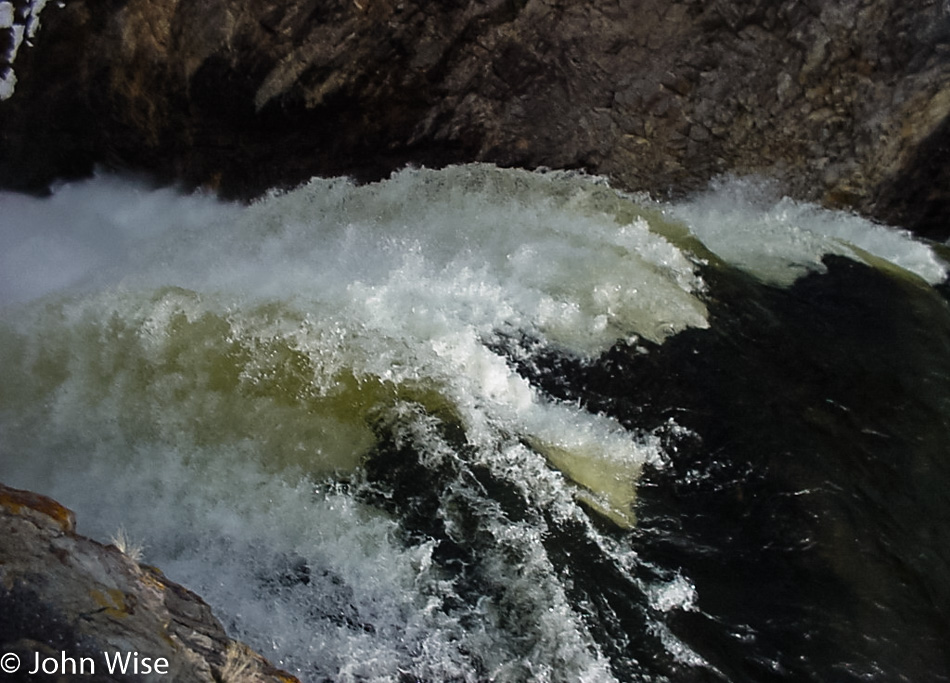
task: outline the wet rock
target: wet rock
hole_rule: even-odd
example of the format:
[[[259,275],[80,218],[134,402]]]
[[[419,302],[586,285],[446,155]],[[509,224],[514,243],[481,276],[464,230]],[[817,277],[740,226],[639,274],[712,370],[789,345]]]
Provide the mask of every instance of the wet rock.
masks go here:
[[[58,675],[96,681],[148,681],[173,680],[177,682],[266,681],[289,683],[298,679],[276,668],[243,644],[229,638],[207,604],[194,593],[167,579],[158,569],[139,564],[113,545],[106,546],[75,533],[75,515],[50,498],[0,485],[0,651],[6,655],[2,663],[7,680],[45,680]],[[19,658],[19,668],[12,672],[10,654]],[[41,667],[34,678],[29,677],[39,662]]]
[[[15,75],[15,91],[0,103],[0,185],[37,191],[54,178],[88,173],[94,164],[149,171],[161,179],[211,187],[228,196],[249,198],[275,185],[292,186],[314,175],[346,174],[372,180],[408,163],[431,165],[477,160],[530,167],[580,167],[609,177],[620,187],[666,195],[698,189],[721,172],[768,175],[781,180],[791,195],[857,211],[937,236],[950,235],[941,219],[950,201],[944,170],[950,115],[950,22],[945,3],[929,0],[869,2],[862,0],[755,2],[747,0],[599,0],[568,4],[547,0],[456,0],[436,4],[414,0],[215,0],[204,3],[154,3],[143,0],[72,0],[44,8],[31,47],[25,41],[0,70]],[[14,0],[14,23],[25,26],[42,2]],[[829,163],[842,170],[833,178],[824,171]]]

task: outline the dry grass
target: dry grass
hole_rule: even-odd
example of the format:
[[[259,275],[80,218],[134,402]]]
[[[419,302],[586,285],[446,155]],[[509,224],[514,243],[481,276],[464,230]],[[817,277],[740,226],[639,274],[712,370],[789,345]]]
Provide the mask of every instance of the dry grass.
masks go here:
[[[127,557],[131,560],[137,563],[142,560],[144,549],[144,544],[132,540],[128,535],[124,527],[119,527],[111,539],[112,543]]]
[[[224,683],[249,683],[258,679],[253,671],[255,662],[254,655],[247,646],[236,641],[232,641],[228,647],[224,664],[220,670],[220,680]]]

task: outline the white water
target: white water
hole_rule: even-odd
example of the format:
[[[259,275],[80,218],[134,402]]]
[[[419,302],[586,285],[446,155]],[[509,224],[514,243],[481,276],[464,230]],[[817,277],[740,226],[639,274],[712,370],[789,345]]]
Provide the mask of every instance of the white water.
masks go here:
[[[814,205],[780,196],[764,180],[730,179],[714,183],[708,192],[667,210],[669,217],[684,221],[694,234],[723,259],[769,283],[786,286],[809,272],[825,272],[821,258],[827,254],[841,255],[874,265],[881,264],[874,257],[931,284],[942,282],[947,276],[947,267],[927,245],[914,239],[909,232],[873,223],[854,214],[823,209]]]
[[[589,179],[470,166],[439,171],[406,171],[383,183],[358,188],[343,180],[321,181],[246,208],[107,177],[59,188],[50,200],[0,194],[0,440],[0,481],[53,495],[78,511],[80,531],[105,540],[121,525],[146,545],[145,558],[207,598],[232,631],[304,679],[393,680],[399,670],[434,680],[613,680],[608,663],[590,634],[583,607],[572,604],[543,542],[552,519],[579,524],[636,581],[630,557],[598,534],[579,502],[622,527],[632,524],[636,482],[642,467],[664,459],[651,435],[629,433],[610,419],[550,399],[518,374],[498,346],[530,363],[535,346],[581,357],[595,356],[617,342],[660,341],[686,328],[707,326],[698,256],[685,250],[684,230]],[[529,508],[514,520],[464,475],[448,482],[440,510],[448,535],[463,542],[465,520],[453,510],[474,509],[482,526],[482,599],[468,601],[433,558],[434,542],[406,543],[394,519],[354,497],[359,465],[376,446],[380,428],[434,467],[484,468],[516,489]],[[782,253],[763,252],[759,224],[774,244],[784,225],[771,208],[731,200],[729,212],[707,198],[683,207],[660,207],[683,220],[721,256],[778,282],[777,272],[820,268],[820,254],[842,244],[824,235],[855,229],[855,218],[801,207]],[[942,277],[942,267],[922,256],[928,249],[904,236],[888,237],[877,252],[929,279]],[[694,609],[697,598],[687,577],[648,590],[656,610]],[[657,635],[679,661],[698,666],[702,661],[658,622]],[[440,427],[458,422],[469,448],[463,454]],[[799,222],[818,216],[816,237]],[[730,236],[726,225],[746,227]]]

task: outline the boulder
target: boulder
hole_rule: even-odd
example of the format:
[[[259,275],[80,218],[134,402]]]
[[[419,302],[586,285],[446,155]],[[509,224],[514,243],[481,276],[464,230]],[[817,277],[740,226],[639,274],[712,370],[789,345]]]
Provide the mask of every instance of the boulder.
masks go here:
[[[0,666],[5,680],[64,680],[123,681],[163,681],[215,683],[223,681],[251,681],[289,683],[298,679],[278,669],[243,644],[229,638],[207,604],[194,593],[166,578],[158,569],[140,564],[114,545],[104,545],[76,533],[74,513],[47,497],[0,485]],[[37,677],[27,675],[36,669]]]
[[[69,0],[43,8],[46,0],[14,0],[10,33],[34,34],[0,70],[16,87],[0,104],[0,185],[38,191],[55,178],[88,173],[94,165],[147,171],[159,178],[212,188],[229,197],[250,198],[273,186],[293,186],[314,175],[346,174],[369,181],[407,164],[436,165],[477,160],[527,167],[581,168],[609,177],[618,187],[666,196],[693,191],[720,174],[757,174],[776,179],[791,196],[853,210],[936,237],[950,236],[944,216],[950,205],[947,158],[950,153],[950,5],[934,0],[591,0],[576,3],[559,0],[211,0],[199,3],[141,0]]]

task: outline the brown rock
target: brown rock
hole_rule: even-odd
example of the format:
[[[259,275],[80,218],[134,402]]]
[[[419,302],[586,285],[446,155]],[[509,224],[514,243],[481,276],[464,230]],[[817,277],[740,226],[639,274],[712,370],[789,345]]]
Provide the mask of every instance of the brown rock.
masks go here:
[[[946,181],[950,70],[945,4],[930,0],[867,2],[857,0],[750,2],[735,0],[599,0],[568,4],[544,0],[456,0],[436,4],[414,0],[215,0],[203,4],[141,0],[71,0],[62,8],[45,8],[35,47],[21,47],[15,62],[16,92],[0,104],[0,185],[37,190],[56,177],[87,173],[94,164],[150,171],[162,179],[215,187],[228,196],[251,197],[274,185],[294,185],[313,175],[349,174],[367,180],[409,163],[432,165],[478,160],[521,166],[580,167],[608,176],[621,188],[666,193],[697,189],[721,172],[771,174],[795,197],[840,203],[869,215],[943,237],[950,233],[942,217],[950,206],[950,185]],[[845,170],[829,188],[825,158]]]
[[[75,533],[73,513],[48,497],[0,485],[0,652],[18,655],[21,664],[18,674],[23,676],[34,667],[38,657],[55,659],[45,670],[67,675],[76,672],[83,681],[148,681],[205,682],[247,680],[289,683],[298,679],[275,668],[244,645],[229,638],[202,598],[164,577],[158,569],[138,564],[113,545],[106,546]],[[110,671],[105,657],[113,659],[117,654],[128,659],[126,674]],[[132,675],[136,665],[139,675]]]

